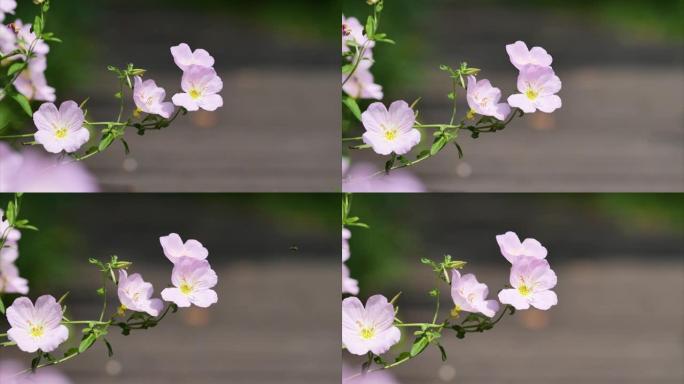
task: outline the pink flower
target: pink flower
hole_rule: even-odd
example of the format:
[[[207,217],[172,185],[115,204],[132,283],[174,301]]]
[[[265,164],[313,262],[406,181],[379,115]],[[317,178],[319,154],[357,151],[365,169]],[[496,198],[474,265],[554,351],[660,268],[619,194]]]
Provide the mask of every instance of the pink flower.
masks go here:
[[[373,48],[375,44],[373,41],[369,41],[367,37],[364,33],[364,27],[357,18],[353,17],[346,18],[342,14],[342,53],[350,52],[349,41],[358,46],[366,45],[367,49]]]
[[[351,232],[348,230],[350,229],[342,228],[342,262],[343,262],[347,261],[350,257],[349,239],[351,238]]]
[[[198,240],[190,239],[184,243],[179,235],[175,233],[172,233],[167,236],[160,237],[160,243],[163,249],[165,255],[172,263],[176,264],[184,257],[199,260],[205,260],[208,256],[208,251]]]
[[[90,136],[88,129],[84,127],[84,114],[75,101],[67,101],[62,103],[59,109],[53,103],[46,103],[40,106],[39,110],[33,114],[33,119],[38,130],[35,135],[36,141],[44,146],[47,151],[53,153],[59,153],[63,151],[71,153],[76,151],[89,140]]]
[[[505,234],[496,236],[497,244],[498,242],[502,254],[511,264],[515,264],[526,258],[544,259],[547,255],[547,250],[538,240],[531,238],[526,238],[522,243],[516,233],[508,230]]]
[[[11,327],[7,333],[9,339],[15,342],[22,351],[32,353],[39,349],[45,352],[50,352],[56,349],[60,344],[68,339],[69,333],[67,327],[61,324],[62,314],[62,308],[53,296],[45,295],[38,298],[35,305],[26,297],[21,297],[15,300],[11,306],[7,308],[7,319]]]
[[[350,96],[357,99],[372,99],[381,100],[383,96],[382,86],[375,84],[373,76],[369,69],[363,66],[359,66],[348,81],[342,86],[343,91]],[[342,74],[342,82],[350,75],[346,74]]]
[[[5,55],[15,50],[16,48],[16,34],[8,27],[4,25],[0,24],[0,55]]]
[[[209,111],[214,111],[223,105],[223,98],[217,93],[222,90],[223,84],[221,79],[213,68],[208,68],[194,65],[189,67],[183,74],[181,85],[182,89],[185,93],[179,93],[173,96],[172,100],[175,105],[183,107],[189,111],[195,111],[202,109]]]
[[[16,0],[0,0],[0,22],[4,21],[5,15],[8,14],[14,14],[17,5]]]
[[[472,110],[481,115],[487,116],[491,116],[503,121],[510,113],[510,106],[506,103],[498,103],[501,97],[501,93],[500,89],[492,86],[489,81],[485,79],[478,81],[475,76],[468,76],[467,99],[469,105]]]
[[[383,295],[376,295],[369,298],[364,309],[363,303],[357,297],[350,297],[342,300],[342,339],[344,347],[351,353],[357,355],[364,355],[369,352],[379,355],[385,353],[395,344],[399,342],[401,335],[399,328],[394,325],[394,307]]]
[[[13,228],[9,229],[11,224],[5,219],[4,212],[1,208],[0,211],[0,237],[6,236],[6,245],[15,245],[17,241],[21,239],[21,234],[19,230]]]
[[[389,110],[381,103],[377,102],[370,105],[368,109],[362,114],[362,121],[366,131],[363,135],[363,141],[372,147],[375,152],[382,155],[387,155],[393,152],[398,155],[402,155],[407,153],[416,145],[420,142],[421,136],[420,132],[414,128],[415,118],[414,112],[405,101],[395,101],[390,106]]]
[[[353,192],[357,193],[372,192],[391,192],[396,193],[425,192],[427,189],[421,180],[411,172],[405,169],[394,170],[389,174],[383,174],[372,176],[379,170],[374,166],[367,163],[360,163],[352,166],[349,171],[347,176],[342,180],[342,188],[344,192]]]
[[[45,101],[52,102],[56,100],[55,89],[48,85],[44,72],[47,67],[47,59],[43,56],[39,56],[30,60],[28,69],[24,70],[16,80],[14,86],[17,90],[30,100]]]
[[[534,47],[530,50],[523,41],[518,41],[514,43],[507,45],[506,48],[508,54],[511,62],[515,67],[521,70],[526,66],[530,64],[545,67],[550,67],[553,60],[552,56],[548,54],[546,50],[540,47]]]
[[[174,105],[170,102],[163,102],[167,94],[163,88],[157,86],[154,80],[147,80],[143,82],[140,76],[136,76],[134,80],[133,98],[137,108],[141,111],[147,113],[160,116],[167,119],[171,116],[174,111]]]
[[[0,263],[0,293],[10,293],[27,294],[29,291],[28,280],[20,277],[18,268],[12,263]]]
[[[60,158],[56,156],[49,155],[42,151],[35,149],[24,149],[20,152],[14,152],[7,143],[0,142],[0,185],[0,192],[98,192],[97,182],[82,163]]]
[[[33,373],[28,372],[21,375],[16,374],[23,371],[26,367],[12,360],[0,361],[0,383],[5,384],[73,384],[68,378],[52,367],[48,367],[42,368]]]
[[[508,102],[510,106],[519,108],[526,113],[533,113],[538,109],[543,112],[550,113],[561,107],[562,103],[561,98],[555,94],[560,91],[562,86],[561,81],[555,74],[552,68],[533,65],[529,65],[522,68],[519,75],[517,83],[517,87],[520,94],[509,95]]]
[[[359,291],[358,281],[350,277],[350,272],[347,266],[343,262],[342,267],[342,294],[349,293],[347,294],[358,295]]]
[[[158,316],[164,305],[160,299],[155,299],[151,298],[153,293],[153,285],[147,282],[142,279],[141,275],[137,273],[129,276],[125,270],[119,270],[119,279],[117,292],[120,302],[127,309],[136,312],[145,312],[152,316]]]
[[[472,274],[461,275],[459,271],[452,270],[451,295],[455,305],[455,312],[463,311],[473,313],[481,313],[488,317],[492,318],[499,309],[499,303],[495,300],[486,300],[489,292],[487,285],[478,282],[476,277]]]
[[[193,66],[198,66],[207,68],[211,68],[214,66],[215,62],[214,58],[204,49],[197,49],[193,52],[187,43],[182,43],[179,45],[170,48],[174,61],[181,70],[186,71]]]
[[[558,303],[557,295],[551,289],[555,287],[557,283],[557,277],[547,261],[544,259],[527,258],[512,266],[510,274],[510,283],[513,288],[502,290],[499,294],[499,301],[504,304],[509,304],[519,310],[527,309],[531,306],[542,310],[546,310]]]
[[[161,293],[162,298],[168,302],[172,302],[181,307],[189,307],[193,305],[204,308],[216,303],[218,299],[215,291],[211,289],[217,284],[217,276],[206,260],[200,260],[184,257],[174,266],[172,273],[172,282],[175,288],[166,288]]]
[[[49,46],[41,39],[38,39],[34,32],[32,30],[32,24],[27,24],[23,25],[21,21],[19,20],[14,23],[19,29],[17,33],[17,46],[23,50],[28,50],[32,48],[32,52],[36,55],[41,56],[47,55],[50,50]]]
[[[361,369],[354,370],[346,365],[343,365],[342,374],[342,383],[345,384],[400,384],[392,375],[392,374],[384,370],[380,371],[369,372],[364,375],[359,375]]]

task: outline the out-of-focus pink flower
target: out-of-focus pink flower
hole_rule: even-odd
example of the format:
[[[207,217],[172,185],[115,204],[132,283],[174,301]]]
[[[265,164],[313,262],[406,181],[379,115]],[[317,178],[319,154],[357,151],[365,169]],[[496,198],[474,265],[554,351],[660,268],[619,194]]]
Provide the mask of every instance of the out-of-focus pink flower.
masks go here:
[[[343,262],[347,261],[350,257],[349,239],[351,238],[351,232],[350,230],[346,228],[342,228],[342,262]]]
[[[140,274],[136,273],[129,276],[125,270],[119,270],[119,279],[117,292],[120,302],[127,310],[131,310],[137,312],[145,312],[152,316],[158,316],[164,306],[161,300],[152,297],[154,290],[152,284],[143,280]]]
[[[350,96],[357,99],[371,99],[382,100],[383,96],[382,86],[375,83],[374,81],[374,77],[368,68],[360,66],[353,74],[342,87],[343,91]],[[342,74],[342,81],[346,80],[349,74]]]
[[[41,368],[34,373],[28,372],[24,374],[16,375],[28,368],[13,360],[4,360],[0,362],[0,383],[5,384],[72,384],[72,382],[64,375],[54,368],[50,367]]]
[[[14,83],[14,87],[23,95],[30,100],[53,102],[56,100],[55,90],[56,89],[48,85],[44,72],[45,68],[43,66],[46,61],[44,57],[37,57],[39,58],[32,59],[29,65],[29,68],[25,70],[19,75]]]
[[[187,43],[182,43],[177,46],[171,47],[170,49],[175,62],[181,70],[185,71],[193,66],[197,66],[209,68],[213,67],[215,63],[215,59],[204,49],[197,49],[193,52]]]
[[[499,308],[499,303],[495,300],[486,300],[489,293],[487,284],[479,283],[475,275],[471,274],[461,275],[459,271],[453,269],[452,273],[451,290],[451,294],[455,307],[456,312],[463,311],[473,313],[481,313],[489,317],[493,317]]]
[[[388,302],[387,298],[381,295],[376,295],[369,298],[365,307],[357,297],[348,297],[342,301],[342,343],[350,353],[357,355],[364,355],[370,351],[377,355],[385,354],[394,344],[399,342],[401,335],[399,328],[394,325],[394,306]]]
[[[5,55],[15,50],[16,48],[16,34],[8,27],[4,25],[0,24],[0,55]]]
[[[533,65],[529,65],[521,68],[517,83],[517,87],[520,94],[514,94],[508,97],[508,102],[510,106],[519,108],[526,113],[534,113],[537,109],[546,113],[551,113],[562,106],[562,102],[560,97],[556,95],[561,89],[562,85],[561,81],[552,68]]]
[[[3,22],[6,14],[14,14],[17,5],[16,0],[0,0],[0,22]]]
[[[29,291],[28,282],[29,281],[19,276],[19,269],[12,263],[0,263],[0,293],[10,293],[27,294]]]
[[[417,176],[405,169],[394,170],[388,175],[384,173],[370,177],[379,170],[371,164],[367,163],[361,163],[351,166],[348,173],[342,182],[342,188],[344,192],[354,193],[375,192],[402,192],[406,193],[423,192],[427,191],[425,186]]]
[[[27,294],[29,290],[28,284],[28,280],[20,277],[18,269],[14,263],[18,257],[18,249],[16,243],[6,244],[0,251],[0,293],[12,293]],[[2,214],[0,210],[0,217]]]
[[[42,39],[38,39],[32,29],[32,24],[22,24],[20,20],[16,20],[14,24],[19,28],[17,35],[17,43],[18,47],[24,50],[28,50],[32,48],[32,52],[36,55],[41,56],[47,55],[50,50],[49,46]]]
[[[16,245],[16,242],[21,239],[21,232],[15,228],[10,229],[10,224],[6,219],[4,215],[4,211],[0,208],[0,236],[6,235],[6,243],[9,245]]]
[[[538,259],[544,259],[547,255],[547,250],[538,240],[531,238],[527,238],[521,242],[518,236],[515,232],[509,231],[504,234],[495,236],[502,255],[512,264],[516,264],[521,260],[528,257]]]
[[[349,268],[342,262],[342,294],[346,293],[354,295],[358,295],[359,291],[358,281],[352,278],[351,279]]]
[[[388,110],[384,104],[378,102],[370,105],[366,111],[362,113],[362,122],[366,131],[362,136],[364,143],[370,145],[376,153],[383,155],[387,155],[393,152],[398,155],[402,155],[407,153],[416,145],[420,142],[421,134],[417,129],[413,128],[415,121],[415,116],[414,112],[406,102],[401,100],[393,102]]]
[[[171,116],[175,109],[173,103],[164,101],[166,94],[164,89],[156,85],[155,81],[150,79],[143,81],[141,77],[136,76],[134,80],[133,98],[137,108],[141,111],[147,113],[160,116],[167,119]]]
[[[36,141],[44,146],[47,151],[53,153],[58,153],[65,151],[69,153],[77,151],[80,147],[88,141],[90,137],[90,133],[88,129],[84,127],[84,114],[76,102],[72,101],[67,101],[62,103],[59,109],[53,103],[46,103],[40,106],[39,110],[34,113],[33,118],[35,124],[38,129],[35,135]]]
[[[342,381],[343,384],[399,384],[399,382],[394,378],[392,374],[385,370],[370,372],[364,375],[361,375],[361,369],[355,370],[352,369],[345,364],[343,364],[342,375],[343,380]]]
[[[505,289],[500,292],[498,296],[501,303],[505,304],[509,304],[519,310],[527,309],[531,306],[543,310],[547,310],[558,303],[556,292],[550,291],[557,285],[557,276],[551,268],[546,259],[525,258],[512,266],[510,274],[510,283],[513,289]]]
[[[25,352],[32,353],[39,349],[46,353],[54,350],[63,342],[67,340],[69,333],[67,327],[61,324],[62,314],[62,308],[53,296],[45,295],[37,299],[35,305],[26,297],[17,298],[7,310],[7,319],[11,327],[7,333],[9,339],[17,343],[18,348]]]
[[[7,143],[0,142],[0,185],[0,192],[97,192],[99,188],[95,179],[82,163],[49,155],[42,151],[34,149],[26,149],[21,152],[14,152]]]
[[[217,284],[217,276],[206,260],[200,260],[184,257],[174,266],[172,273],[172,283],[175,288],[167,288],[163,290],[161,294],[163,299],[168,302],[172,302],[181,307],[189,307],[193,305],[200,307],[205,308],[210,306],[218,301],[217,295],[215,291],[211,289]]]
[[[478,81],[475,76],[468,76],[467,101],[470,108],[478,114],[486,116],[491,116],[503,121],[511,112],[510,106],[506,103],[498,103],[501,97],[501,93],[500,89],[492,86],[489,80],[484,79]]]
[[[511,63],[521,71],[526,66],[531,64],[546,67],[550,67],[553,61],[552,55],[551,57],[544,48],[538,47],[533,47],[532,49],[528,49],[527,45],[522,41],[518,41],[514,43],[506,46],[506,50],[510,58]]]
[[[364,32],[364,28],[357,18],[353,17],[346,18],[342,14],[342,52],[345,53],[350,51],[349,42],[358,46],[366,45],[367,49],[371,49],[375,46],[375,42],[369,41]]]
[[[223,84],[221,79],[213,68],[208,68],[194,65],[189,67],[183,74],[181,85],[182,89],[185,93],[179,93],[173,96],[172,100],[175,105],[183,107],[189,111],[196,111],[200,109],[208,111],[214,111],[223,105],[223,98],[218,93],[223,89]]]
[[[159,239],[165,255],[172,263],[177,264],[184,256],[192,259],[203,260],[208,257],[208,251],[198,240],[190,239],[184,243],[179,235],[175,233],[170,234]]]

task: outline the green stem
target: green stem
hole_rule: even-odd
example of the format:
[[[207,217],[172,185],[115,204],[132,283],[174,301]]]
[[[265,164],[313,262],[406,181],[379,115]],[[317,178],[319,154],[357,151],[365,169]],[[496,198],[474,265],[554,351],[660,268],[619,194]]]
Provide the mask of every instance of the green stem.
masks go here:
[[[0,136],[0,140],[8,139],[12,139],[29,138],[34,137],[34,134],[22,134],[20,135],[14,135]]]

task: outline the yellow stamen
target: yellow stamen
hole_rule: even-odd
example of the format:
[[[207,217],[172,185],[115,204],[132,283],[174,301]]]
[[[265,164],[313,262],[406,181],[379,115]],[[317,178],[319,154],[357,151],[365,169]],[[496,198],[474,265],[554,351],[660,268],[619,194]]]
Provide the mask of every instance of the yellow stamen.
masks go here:
[[[525,93],[529,100],[535,100],[539,95],[539,93],[531,88],[529,88]]]
[[[460,314],[461,310],[461,307],[457,305],[455,305],[455,307],[451,310],[450,315],[455,318],[458,318]]]
[[[191,89],[189,93],[189,94],[191,98],[196,100],[197,99],[201,96],[201,94],[198,90],[194,89]]]
[[[397,135],[397,130],[395,129],[391,129],[393,130],[387,130],[384,132],[385,136],[385,137],[388,141],[392,141],[396,139]]]
[[[59,139],[63,139],[67,134],[67,129],[62,127],[63,128],[58,128],[55,132],[55,136]]]
[[[183,294],[187,295],[191,293],[193,291],[193,287],[189,284],[185,282],[181,284],[179,288]]]
[[[520,285],[518,288],[519,293],[523,296],[527,296],[531,294],[532,292],[531,288],[530,288],[526,285],[522,284],[524,285]]]
[[[374,337],[375,331],[373,328],[367,328],[365,327],[361,329],[361,337],[366,340],[368,340]]]
[[[30,332],[31,336],[32,336],[36,338],[41,337],[44,333],[44,327],[42,326],[34,326],[36,325],[32,326]]]

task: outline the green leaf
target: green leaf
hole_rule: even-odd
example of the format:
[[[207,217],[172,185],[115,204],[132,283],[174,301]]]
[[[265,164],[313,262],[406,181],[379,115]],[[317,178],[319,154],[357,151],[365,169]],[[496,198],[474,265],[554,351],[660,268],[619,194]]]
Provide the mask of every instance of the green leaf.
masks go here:
[[[4,303],[1,296],[0,297],[0,314],[5,314],[5,308]]]
[[[108,353],[108,357],[110,357],[110,358],[114,355],[113,350],[111,345],[108,341],[107,339],[103,339],[103,340],[106,345]]]
[[[361,111],[355,99],[351,97],[347,96],[343,101],[343,102],[356,118],[360,121],[361,121]]]
[[[385,167],[385,173],[388,174],[389,174],[392,169],[392,168],[394,165],[397,157],[396,153],[393,153],[391,159],[386,162]]]
[[[41,36],[43,31],[44,25],[44,21],[42,16],[41,15],[37,15],[34,20],[34,22],[32,26],[36,36]]]
[[[103,151],[109,147],[115,139],[115,135],[113,134],[106,134],[101,141],[98,146],[99,151]]]
[[[33,117],[33,112],[31,108],[29,100],[24,96],[22,94],[16,93],[18,94],[13,94],[12,97],[20,106],[29,117]]]
[[[91,347],[96,340],[98,338],[93,334],[91,333],[83,339],[79,345],[78,350],[79,353],[82,353]]]
[[[16,73],[25,69],[26,65],[24,62],[17,62],[10,65],[10,66],[7,73],[7,76],[10,77]]]
[[[463,150],[462,149],[458,142],[454,142],[455,147],[456,146],[458,153],[459,159],[462,159],[464,156]]]
[[[440,351],[442,360],[443,362],[447,361],[447,356],[446,352],[444,348],[441,344],[438,344],[438,347]]]
[[[410,353],[411,357],[415,357],[416,356],[425,350],[429,344],[429,340],[425,337],[419,337],[414,343],[411,348]]]
[[[447,141],[447,139],[443,136],[441,136],[434,142],[430,150],[430,155],[434,156],[435,155],[446,145]]]

